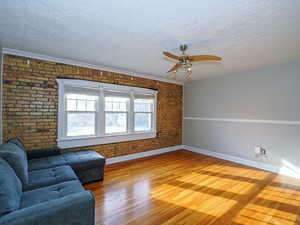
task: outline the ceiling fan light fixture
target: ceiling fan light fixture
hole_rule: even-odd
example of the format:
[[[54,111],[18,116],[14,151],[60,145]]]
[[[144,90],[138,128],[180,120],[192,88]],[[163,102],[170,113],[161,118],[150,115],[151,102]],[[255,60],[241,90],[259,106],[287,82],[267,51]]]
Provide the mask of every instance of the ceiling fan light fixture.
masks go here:
[[[186,51],[188,47],[186,44],[180,46],[180,51],[183,53],[179,56],[175,55],[169,52],[164,51],[163,54],[168,57],[172,59],[178,60],[178,62],[166,73],[168,73],[172,72],[169,77],[173,79],[186,81],[187,80],[191,78],[192,70],[192,62],[203,61],[218,61],[222,60],[222,58],[217,56],[209,55],[195,55],[191,56],[186,54],[185,51]]]

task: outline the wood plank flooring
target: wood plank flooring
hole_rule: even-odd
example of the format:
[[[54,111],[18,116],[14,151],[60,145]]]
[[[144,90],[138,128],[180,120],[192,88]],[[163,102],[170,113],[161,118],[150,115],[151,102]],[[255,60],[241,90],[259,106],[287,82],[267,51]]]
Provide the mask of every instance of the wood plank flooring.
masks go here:
[[[121,225],[125,224],[140,225],[178,225],[182,224],[193,225],[294,225],[300,225],[300,180],[283,176],[218,159],[194,153],[184,150],[177,151],[151,157],[110,165],[106,167],[104,182],[97,182],[86,185],[86,189],[92,190],[96,198],[96,225]]]

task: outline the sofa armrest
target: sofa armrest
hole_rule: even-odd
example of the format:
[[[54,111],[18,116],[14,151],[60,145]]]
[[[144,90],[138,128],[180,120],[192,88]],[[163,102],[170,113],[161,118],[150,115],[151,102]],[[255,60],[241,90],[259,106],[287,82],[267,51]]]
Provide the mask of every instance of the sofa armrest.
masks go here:
[[[0,225],[66,225],[95,225],[95,200],[93,194],[89,191],[84,191],[46,202],[34,205],[34,206],[22,209],[0,216]]]
[[[27,151],[26,154],[27,152],[27,157],[28,159],[32,159],[46,157],[50,156],[59,155],[60,153],[60,148],[48,148],[48,149],[32,150]]]

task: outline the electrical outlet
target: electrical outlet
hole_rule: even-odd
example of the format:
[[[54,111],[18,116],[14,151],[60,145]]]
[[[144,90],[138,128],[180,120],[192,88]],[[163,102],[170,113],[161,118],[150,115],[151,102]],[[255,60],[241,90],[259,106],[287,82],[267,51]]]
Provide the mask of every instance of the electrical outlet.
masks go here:
[[[261,154],[261,149],[263,149],[259,146],[254,146],[254,150],[255,154]]]
[[[263,148],[259,146],[254,146],[254,151],[256,155],[266,155],[266,150]]]
[[[261,147],[260,154],[262,155],[266,155],[266,150],[262,148]]]

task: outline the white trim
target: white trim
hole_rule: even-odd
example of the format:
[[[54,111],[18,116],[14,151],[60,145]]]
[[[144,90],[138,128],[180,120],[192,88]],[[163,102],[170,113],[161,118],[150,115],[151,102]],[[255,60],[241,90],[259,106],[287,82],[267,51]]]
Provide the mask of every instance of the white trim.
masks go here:
[[[234,156],[222,153],[215,152],[203,149],[196,147],[184,145],[182,145],[182,149],[184,149],[197,153],[213,157],[217,158],[234,162],[252,167],[268,171],[276,173],[279,173],[279,168],[277,168],[274,166],[260,162],[256,161],[249,160]]]
[[[131,154],[117,157],[109,158],[106,160],[106,164],[111,164],[126,161],[134,159],[142,158],[155,155],[161,154],[165,153],[182,149],[182,146],[180,145],[176,146],[175,146],[164,148],[148,151],[139,153]]]
[[[57,122],[58,137],[63,137],[65,133],[64,119],[64,112],[65,104],[64,95],[65,97],[64,90],[64,85],[60,84],[62,85],[58,85],[58,124]]]
[[[105,108],[103,99],[104,97],[104,92],[103,87],[100,87],[99,92],[99,96],[100,98],[98,100],[98,113],[100,113],[99,120],[99,124],[105,124],[105,112],[104,108]],[[104,134],[105,132],[105,126],[100,126],[98,130],[98,135]]]
[[[182,109],[181,124],[182,132],[181,139],[181,143],[184,143],[183,126],[184,128],[184,110],[185,106],[184,101],[185,97],[183,96],[185,96],[184,92],[185,94],[184,88],[185,90],[185,86],[183,84],[182,91]]]
[[[157,90],[153,90],[151,89],[138,87],[123,85],[112,84],[108,83],[104,83],[100,82],[83,80],[77,79],[59,79],[61,78],[57,79],[56,80],[59,85],[65,85],[73,87],[78,87],[87,88],[100,89],[101,87],[108,90],[124,91],[129,92],[131,91],[140,92],[147,94],[154,94],[158,92]]]
[[[59,95],[58,108],[58,136],[57,143],[58,147],[63,148],[68,148],[88,146],[121,142],[131,141],[144,139],[155,138],[156,136],[156,126],[152,126],[151,131],[143,132],[135,132],[132,130],[128,130],[128,132],[123,134],[115,134],[111,135],[105,134],[105,130],[101,127],[100,129],[96,128],[96,134],[92,136],[86,136],[68,137],[66,136],[65,99],[65,87],[85,88],[90,89],[97,90],[99,99],[97,104],[98,108],[96,115],[96,123],[98,119],[103,122],[99,124],[105,124],[104,115],[104,97],[103,92],[106,90],[110,90],[121,91],[131,93],[131,103],[133,103],[134,92],[153,95],[155,99],[154,106],[157,104],[156,99],[157,90],[121,85],[116,85],[98,82],[73,79],[57,79]],[[156,106],[154,109],[152,123],[156,125]],[[132,120],[134,119],[133,117],[129,119],[133,124]],[[133,110],[133,106],[131,110]],[[102,108],[98,107],[102,106]]]
[[[184,117],[184,120],[192,120],[209,121],[224,122],[228,122],[247,123],[257,123],[270,124],[274,124],[291,125],[300,125],[300,121],[286,120],[266,120],[248,119],[236,119],[218,118],[199,117]]]
[[[131,76],[144,78],[154,80],[182,85],[183,85],[183,82],[178,81],[150,74],[136,72],[128,70],[117,68],[99,65],[91,64],[74,60],[65,58],[61,58],[44,55],[30,52],[8,48],[3,48],[3,54],[10,54],[25,57],[33,58],[42,60],[49,61],[71,65],[89,68],[94,69],[123,74],[129,75]]]
[[[58,147],[63,149],[66,148],[82,147],[96,145],[107,144],[114,143],[131,141],[145,139],[154,138],[156,137],[156,133],[151,132],[149,133],[141,133],[127,134],[117,135],[94,137],[66,138],[61,138],[57,139],[57,143]]]

